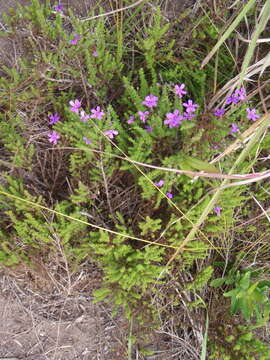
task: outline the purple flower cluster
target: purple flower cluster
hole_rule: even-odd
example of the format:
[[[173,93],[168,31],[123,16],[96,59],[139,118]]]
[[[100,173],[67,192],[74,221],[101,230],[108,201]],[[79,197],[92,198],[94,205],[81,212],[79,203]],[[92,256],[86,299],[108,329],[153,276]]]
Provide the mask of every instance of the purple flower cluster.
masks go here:
[[[57,144],[57,143],[60,138],[60,135],[55,131],[50,132],[52,133],[48,133],[49,142],[51,142],[53,144]],[[57,113],[49,115],[49,118],[50,120],[48,124],[50,125],[54,125],[55,124],[60,120],[60,116]]]
[[[91,111],[92,115],[89,117],[94,118],[99,120],[103,119],[102,118],[105,114],[106,113],[102,112],[100,106],[96,106],[98,107],[95,109],[91,109]]]
[[[82,109],[82,104],[80,100],[76,99],[69,101],[70,108],[69,106],[70,111],[79,115],[81,121],[85,122],[91,118],[101,120],[105,114],[98,105],[96,108],[91,109],[91,115],[89,115],[83,110]],[[48,134],[49,140],[52,144],[56,144],[60,138],[59,134],[55,131],[52,132]],[[50,120],[49,125],[52,125],[56,123],[60,120],[60,116],[56,113],[48,116]],[[104,131],[103,134],[109,138],[112,139],[117,135],[118,135],[118,131],[113,129],[112,130]],[[87,145],[91,144],[91,140],[89,139],[85,136],[83,136],[83,139],[86,145]]]
[[[239,100],[242,101],[246,100],[246,92],[244,88],[245,87],[241,87],[239,90],[235,90],[234,94],[237,98],[238,97]]]
[[[183,96],[187,94],[187,91],[184,90],[185,86],[185,84],[178,84],[180,85],[175,85],[174,90],[175,90],[175,94],[181,99]]]
[[[91,115],[89,115],[83,110],[81,110],[82,104],[80,100],[76,99],[69,102],[70,106],[69,110],[80,115],[80,119],[81,121],[86,122],[91,118],[91,119],[95,119],[102,120],[102,119],[105,114],[101,109],[100,105],[96,107],[91,109]],[[110,139],[113,139],[117,134],[118,136],[118,131],[116,130],[113,129],[105,131],[102,133]],[[83,139],[86,145],[87,145],[91,144],[91,140],[86,137],[87,136],[83,136]],[[132,119],[132,118],[133,117],[129,118]]]
[[[146,118],[148,117],[149,113],[148,111],[142,112],[144,111],[138,111],[138,113],[140,120],[144,123],[146,123]]]
[[[182,120],[189,120],[193,119],[196,115],[194,114],[199,105],[192,102],[194,101],[190,99],[182,105],[185,107],[185,111],[182,116],[177,108],[172,112],[168,112],[166,115],[166,119],[164,120],[164,124],[169,126],[169,128],[173,128],[179,126]],[[146,106],[151,110],[156,107],[157,107],[158,103],[158,97],[152,94],[148,94],[145,98],[142,104]],[[184,89],[186,84],[178,84],[174,86],[174,94],[181,98],[188,93]],[[150,113],[149,111],[138,111],[138,116],[142,123],[146,123]],[[134,122],[135,118],[132,114],[127,121],[128,125]],[[152,133],[153,128],[150,126],[145,126],[145,130]]]
[[[72,39],[68,41],[70,42],[69,43],[73,45],[77,45],[78,41],[82,40],[81,39],[78,34],[74,34]]]
[[[128,124],[130,124],[134,122],[135,118],[132,114],[127,121]]]
[[[162,187],[164,184],[165,183],[164,180],[158,180],[160,181],[153,183],[158,187]]]
[[[260,117],[257,113],[256,115],[256,109],[254,108],[252,109],[248,108],[246,109],[247,113],[247,118],[250,120],[255,121]]]
[[[192,100],[188,100],[186,104],[185,102],[183,105],[184,106],[186,111],[185,111],[183,115],[181,115],[179,110],[177,109],[174,110],[174,112],[166,114],[166,119],[164,122],[164,124],[169,126],[169,128],[171,128],[178,127],[181,123],[182,120],[190,120],[197,115],[194,114],[194,113],[199,105],[194,103],[193,102]]]
[[[147,125],[146,124],[145,129],[147,132],[152,132],[153,131],[153,127]]]
[[[169,128],[179,127],[177,126],[179,126],[181,122],[184,118],[181,114],[180,116],[180,112],[177,108],[173,113],[167,113],[166,116],[166,120],[164,120],[164,124],[169,126]]]
[[[49,125],[52,125],[56,123],[60,120],[60,116],[56,113],[49,116],[50,122],[49,120]]]
[[[182,104],[185,109],[184,113],[181,115],[179,109],[176,109],[171,112],[166,113],[166,118],[163,123],[170,128],[180,127],[182,120],[191,120],[196,116],[196,112],[199,105],[189,99]],[[82,108],[82,102],[77,99],[69,101],[70,111],[79,115],[81,121],[86,122],[91,118],[92,119],[102,120],[105,114],[102,110],[100,106],[91,109],[91,115],[87,114]],[[159,97],[149,93],[141,104],[146,106],[149,111],[138,111],[137,115],[143,124],[147,124],[146,123],[151,111],[153,115],[154,108],[158,106]],[[246,93],[243,87],[242,88],[233,92],[230,96],[226,98],[226,105],[236,104],[242,101],[246,100]],[[177,97],[181,99],[186,95],[185,84],[174,85],[174,92]],[[247,118],[250,120],[255,121],[260,117],[255,108],[247,108]],[[55,131],[53,131],[48,134],[49,142],[56,145],[61,136]],[[103,135],[113,140],[119,133],[116,129],[111,129],[103,132]],[[56,113],[49,115],[49,125],[54,125],[60,120],[60,116]],[[221,108],[216,108],[213,115],[221,119],[225,113],[225,109]],[[239,126],[233,122],[230,126],[230,134],[232,135],[240,131]],[[218,217],[220,217],[222,209],[220,206],[216,206],[213,210]],[[162,179],[154,183],[156,187],[160,188],[164,186],[165,182]],[[76,33],[70,43],[75,45],[80,39]],[[135,120],[135,116],[131,114],[127,121],[128,124],[132,124]],[[144,129],[148,132],[152,132],[154,128],[148,125],[143,125]],[[86,145],[91,145],[91,140],[83,135],[83,140]],[[168,199],[172,199],[174,195],[170,191],[166,191],[166,196]],[[59,10],[55,11],[60,11],[63,7],[59,4]],[[93,53],[93,57],[98,55]]]
[[[174,198],[173,197],[173,194],[170,192],[166,192],[166,196],[170,199]]]
[[[61,3],[56,4],[58,5],[54,5],[54,7],[53,7],[56,12],[62,13],[63,11],[63,5],[62,7]]]
[[[164,180],[160,179],[162,180],[157,181],[159,182],[154,182],[155,185],[160,188],[161,187],[165,184]],[[173,194],[170,192],[166,192],[166,194],[167,198],[171,199],[173,198]]]
[[[226,98],[226,102],[225,102],[227,105],[232,104],[237,104],[240,100],[238,99],[240,98],[234,95],[232,95]]]
[[[157,106],[158,97],[151,94],[147,96],[146,96],[145,100],[141,103],[144,105],[150,108],[151,110],[152,108]]]
[[[242,87],[241,89],[237,90],[230,95],[230,96],[226,98],[226,102],[225,102],[227,105],[232,104],[236,104],[241,101],[244,101],[246,98],[246,92],[244,88]]]
[[[184,112],[183,115],[184,120],[192,120],[196,115],[197,114]]]
[[[81,110],[80,113],[80,120],[84,122],[86,122],[90,117],[90,115],[86,114],[84,110]]]
[[[57,144],[57,143],[60,138],[59,134],[55,131],[52,131],[52,132],[48,134],[49,139],[49,143],[50,142],[53,144]]]
[[[69,104],[71,105],[70,110],[71,111],[78,114],[81,107],[81,102],[77,99],[73,101],[70,101]]]
[[[186,109],[186,113],[188,114],[193,113],[195,112],[197,107],[199,107],[199,105],[198,104],[194,104],[192,100],[188,100],[188,102],[187,103],[183,103],[183,105]]]
[[[213,209],[216,214],[216,216],[221,216],[221,212],[222,208],[218,206],[217,206]]]
[[[231,124],[231,129],[230,134],[232,134],[238,132],[239,132],[239,127],[234,123]]]
[[[91,144],[91,140],[85,136],[83,136],[83,139],[86,145],[90,145]]]
[[[214,113],[215,116],[218,117],[222,117],[224,115],[225,111],[225,109],[221,109],[223,108],[219,109],[216,109]]]
[[[246,99],[246,92],[243,86],[241,88],[234,91],[231,95],[227,97],[225,103],[226,105],[235,104],[239,103],[241,101],[245,101]],[[248,108],[246,109],[247,113],[247,119],[254,121],[255,121],[260,117],[255,108]],[[221,108],[220,109],[216,109],[214,113],[214,116],[221,118],[224,114],[225,113],[225,109]],[[233,134],[239,132],[239,128],[237,124],[233,123],[231,125],[230,134]]]
[[[117,134],[118,136],[118,131],[116,130],[107,130],[109,131],[105,131],[103,134],[107,136],[108,138],[113,139]]]

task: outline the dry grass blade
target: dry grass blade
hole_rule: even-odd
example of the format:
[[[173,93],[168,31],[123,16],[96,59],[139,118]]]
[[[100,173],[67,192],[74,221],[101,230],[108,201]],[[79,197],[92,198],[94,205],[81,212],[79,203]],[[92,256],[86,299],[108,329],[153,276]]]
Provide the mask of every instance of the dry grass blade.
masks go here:
[[[145,1],[146,0],[138,0],[138,1],[132,4],[115,10],[101,14],[94,16],[83,19],[80,20],[83,22],[93,20],[98,18],[108,16],[113,15],[120,12],[130,9],[139,5]]]
[[[243,146],[243,144],[249,141],[255,133],[257,129],[265,119],[266,116],[270,116],[268,114],[259,119],[254,123],[245,131],[241,134],[241,139],[236,139],[235,142],[225,149],[225,151],[219,155],[210,162],[212,164],[216,163],[224,157],[230,154]]]
[[[259,77],[261,77],[265,71],[268,66],[270,66],[270,51],[267,56],[264,59],[264,60],[261,70]],[[270,38],[269,41],[270,43]]]
[[[256,0],[250,0],[243,8],[242,10],[221,37],[217,43],[203,61],[201,65],[201,69],[207,64],[219,48],[226,40],[231,34],[242,20],[244,17],[252,7],[256,4]]]
[[[238,73],[238,75],[226,83],[222,89],[218,91],[218,92],[212,99],[209,103],[208,105],[208,109],[212,109],[217,103],[227,92],[231,91],[231,92],[236,88],[238,84],[240,79],[240,75]],[[270,59],[268,54],[267,56],[263,58],[254,64],[249,67],[248,66],[247,72],[244,79],[245,80],[250,81],[253,76],[257,74],[262,73],[262,71],[265,71],[266,67],[270,66]],[[223,98],[222,101],[216,107],[220,107],[225,100]],[[267,83],[266,81],[265,84]]]
[[[270,38],[261,38],[263,39],[259,39],[255,42],[258,44],[259,43],[265,43],[270,42]],[[247,43],[251,43],[252,40],[245,39],[241,34],[238,34],[237,37],[242,41]]]
[[[252,195],[252,197],[257,204],[260,208],[265,216],[270,223],[270,218],[268,214],[267,215],[267,210],[265,210],[258,200]]]
[[[202,350],[200,360],[206,360],[207,352],[207,342],[208,334],[209,322],[209,318],[207,313],[206,322],[206,326],[204,327],[206,327],[204,336],[202,346]]]
[[[258,40],[260,35],[265,28],[269,19],[270,15],[270,0],[267,0],[261,14],[260,20],[252,36],[252,37],[251,41],[249,45],[243,61],[241,72],[239,76],[239,85],[241,85],[244,79],[246,72],[251,60],[254,55],[254,51],[256,46],[257,40]]]

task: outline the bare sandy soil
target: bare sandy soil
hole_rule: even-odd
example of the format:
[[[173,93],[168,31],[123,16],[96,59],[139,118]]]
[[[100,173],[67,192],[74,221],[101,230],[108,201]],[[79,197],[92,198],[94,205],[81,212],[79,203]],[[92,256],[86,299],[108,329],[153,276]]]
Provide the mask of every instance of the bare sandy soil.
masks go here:
[[[75,307],[80,311],[81,315],[74,319],[60,320],[48,319],[45,315],[40,315],[31,308],[34,299],[28,299],[29,303],[26,305],[17,300],[0,298],[0,320],[2,329],[0,333],[0,357],[14,357],[18,359],[31,360],[46,360],[50,359],[65,360],[79,359],[83,360],[98,359],[113,359],[111,335],[112,331],[116,326],[107,316],[99,305],[93,305],[90,301],[79,299],[71,299],[59,301],[63,305],[61,311],[65,312]],[[44,310],[49,306],[46,303]],[[50,309],[47,309],[49,315]]]
[[[27,276],[21,275],[14,276],[1,274],[0,281],[0,359],[47,360],[104,360],[125,359],[124,333],[126,328],[125,320],[120,318],[113,319],[110,314],[111,310],[109,306],[100,304],[94,304],[87,291],[82,295],[75,290],[70,295],[66,295],[64,291],[58,291],[56,287],[50,288],[43,285],[41,279],[35,279],[35,282],[40,281],[40,285],[44,286],[43,290],[39,287],[33,288],[33,281],[30,286],[26,282]],[[89,289],[93,280],[89,275],[83,274],[89,281]]]

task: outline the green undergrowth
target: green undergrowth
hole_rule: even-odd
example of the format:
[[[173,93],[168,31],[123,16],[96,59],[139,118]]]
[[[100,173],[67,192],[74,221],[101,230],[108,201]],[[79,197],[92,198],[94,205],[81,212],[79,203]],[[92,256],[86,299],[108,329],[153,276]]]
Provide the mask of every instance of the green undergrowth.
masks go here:
[[[232,60],[225,47],[220,49],[217,70],[215,60],[200,71],[201,60],[210,50],[218,36],[216,29],[205,15],[191,35],[193,46],[180,52],[176,47],[172,30],[158,8],[155,14],[148,11],[136,10],[145,18],[124,16],[122,31],[117,23],[110,27],[104,18],[82,23],[70,10],[65,17],[53,11],[48,2],[44,5],[32,0],[32,5],[4,18],[8,29],[0,35],[7,38],[20,36],[24,53],[12,69],[2,63],[0,83],[0,144],[1,148],[0,165],[0,263],[6,266],[15,266],[24,263],[31,267],[39,258],[46,265],[53,257],[66,259],[71,270],[75,271],[83,261],[98,261],[103,274],[103,285],[95,292],[96,300],[113,301],[116,311],[122,307],[128,319],[137,319],[141,323],[158,321],[158,312],[152,300],[165,288],[168,274],[174,275],[181,285],[178,290],[190,294],[188,307],[192,310],[203,309],[209,295],[214,290],[209,286],[210,280],[227,276],[226,259],[234,263],[237,254],[242,254],[242,262],[247,265],[253,262],[254,254],[259,268],[267,256],[269,245],[267,241],[269,224],[265,216],[243,227],[238,225],[257,215],[257,209],[254,205],[254,195],[263,207],[269,204],[270,183],[266,181],[229,187],[222,190],[216,206],[221,208],[221,214],[212,209],[201,228],[168,268],[167,263],[192,229],[221,183],[219,179],[193,176],[166,170],[204,171],[212,174],[229,173],[239,153],[232,153],[214,165],[209,162],[242,135],[230,133],[230,125],[237,122],[242,132],[250,126],[245,116],[248,104],[244,101],[220,118],[205,107],[215,83],[221,86],[233,76]],[[256,318],[250,308],[249,316],[241,304],[235,305],[230,314],[230,297],[233,293],[233,283],[228,283],[226,290],[221,282],[214,296],[223,299],[228,317],[242,316],[237,332],[230,335],[223,344],[218,343],[210,330],[209,344],[214,358],[232,359],[226,351],[232,342],[242,356],[244,347],[270,352],[246,327]],[[267,170],[267,162],[257,162],[258,153],[264,155],[269,148],[270,136],[266,133],[263,140],[252,148],[247,157],[238,164],[236,172],[242,174]],[[170,127],[163,123],[168,113],[185,111],[184,104],[189,98],[199,105],[194,118],[181,120],[180,127]],[[101,119],[93,118],[81,122],[79,114],[70,111],[69,101],[81,100],[81,108],[88,114],[99,105],[104,114]],[[158,105],[149,109],[142,103],[150,93],[158,98]],[[182,99],[175,94],[174,85],[183,83],[188,94]],[[52,130],[61,137],[54,146],[47,140]],[[60,119],[55,125],[48,125],[51,114],[58,114]],[[263,304],[268,310],[267,289],[263,290]],[[139,112],[149,111],[145,124],[140,118]],[[180,281],[180,273],[190,273],[190,280]],[[131,22],[135,20],[141,31],[133,31]],[[178,307],[177,293],[168,295]],[[111,139],[105,132],[114,130],[116,135]],[[79,38],[76,44],[71,44],[77,34]],[[232,326],[229,320],[223,327]],[[265,323],[269,314],[265,309]],[[208,39],[203,44],[197,39]],[[216,263],[225,263],[222,269]],[[242,292],[243,301],[249,301]],[[163,302],[168,294],[162,293]]]

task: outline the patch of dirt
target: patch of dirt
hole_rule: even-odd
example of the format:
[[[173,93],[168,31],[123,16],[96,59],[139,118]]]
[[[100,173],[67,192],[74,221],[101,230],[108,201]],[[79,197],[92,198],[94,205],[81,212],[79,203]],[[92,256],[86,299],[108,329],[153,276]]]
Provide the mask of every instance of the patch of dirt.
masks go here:
[[[0,283],[0,358],[12,358],[20,360],[104,360],[125,359],[125,337],[126,321],[122,318],[113,319],[110,314],[111,310],[109,306],[100,304],[94,304],[93,299],[89,294],[79,295],[74,294],[68,296],[55,290],[50,293],[44,293],[30,289],[27,285],[10,276],[1,274]]]
[[[23,5],[25,5],[29,4],[30,1],[28,0],[1,0],[0,3],[0,14],[6,12],[4,13],[8,13],[11,8],[15,8],[17,5],[19,3]]]

